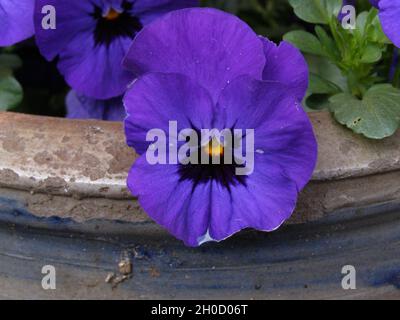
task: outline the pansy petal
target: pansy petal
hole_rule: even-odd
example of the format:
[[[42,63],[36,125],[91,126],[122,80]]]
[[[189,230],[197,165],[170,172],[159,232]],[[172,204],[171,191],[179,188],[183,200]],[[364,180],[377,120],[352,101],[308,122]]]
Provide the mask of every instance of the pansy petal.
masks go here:
[[[172,12],[157,20],[143,29],[134,40],[125,60],[125,66],[134,73],[139,74],[150,72],[178,73],[186,75],[197,82],[209,91],[214,101],[216,101],[222,89],[231,81],[241,75],[250,75],[261,80],[262,73],[265,63],[265,57],[263,51],[263,46],[256,34],[252,31],[250,27],[236,17],[218,10],[206,8],[197,8],[195,9],[185,9]]]
[[[245,228],[253,228],[262,231],[273,231],[282,225],[283,222],[289,218],[294,210],[298,193],[296,183],[286,176],[284,169],[275,163],[258,162],[258,154],[255,161],[258,169],[246,178],[246,184],[238,184],[228,189],[214,181],[212,191],[212,212],[208,232],[209,236],[209,240],[221,241]]]
[[[400,20],[399,22],[400,14],[400,0],[379,0],[379,8],[380,10],[379,15],[381,22],[383,30],[390,40],[398,47],[400,47]]]
[[[138,200],[143,209],[149,214],[152,219],[165,228],[176,237],[184,241],[187,246],[197,246],[199,238],[206,232],[209,220],[211,188],[207,183],[194,189],[192,183],[187,180],[181,180],[179,173],[179,166],[175,165],[162,165],[164,164],[150,165],[147,161],[144,154],[134,164],[129,174],[127,182],[129,188],[134,196],[138,197]]]
[[[77,34],[86,33],[90,37],[94,30],[95,26],[92,21],[93,7],[92,3],[90,1],[75,1],[53,0],[36,0],[34,20],[35,21],[36,41],[41,52],[48,60],[52,60],[58,55],[65,50],[69,43]],[[42,10],[45,6],[53,6],[56,10],[56,29],[43,29],[42,22],[47,13],[43,15]],[[81,43],[81,49],[87,48],[86,41],[84,46]],[[94,0],[93,4],[97,4],[98,0]]]
[[[0,46],[9,46],[33,36],[34,32],[33,14],[34,10],[34,0],[0,0]]]
[[[299,190],[303,189],[306,184],[310,179],[316,164],[317,154],[317,144],[310,121],[296,97],[288,95],[289,89],[284,85],[278,82],[259,81],[246,77],[240,77],[231,83],[223,92],[219,101],[219,109],[222,110],[218,121],[218,127],[229,128],[233,126],[242,129],[255,129],[255,149],[257,153],[262,154],[265,162],[279,163],[285,170],[287,174],[297,185]]]
[[[99,100],[90,98],[79,94],[72,90],[68,94],[66,99],[67,113],[67,118],[74,119],[95,119],[111,121],[120,121],[124,120],[125,116],[125,110],[122,101],[122,97],[119,97],[107,100]]]
[[[101,46],[95,46],[93,38],[87,38],[85,34],[81,34],[70,42],[66,51],[59,54],[60,60],[58,65],[60,72],[64,75],[67,82],[78,92],[97,99],[107,99],[122,95],[126,90],[129,83],[134,77],[131,73],[121,67],[121,62],[125,53],[126,48],[129,44],[131,40],[120,38],[112,42],[109,47]],[[87,44],[87,48],[82,48],[83,41]]]
[[[263,80],[278,81],[287,85],[290,90],[294,93],[297,98],[301,101],[304,97],[308,87],[308,65],[300,51],[289,43],[284,41],[277,45],[265,38],[261,38],[264,45],[264,50],[266,57],[266,63],[263,74]]]
[[[213,104],[209,95],[206,90],[197,85],[194,81],[183,75],[171,74],[151,73],[144,76],[135,81],[127,92],[124,98],[124,104],[128,116],[125,121],[125,129],[128,145],[136,149],[139,154],[143,153],[147,149],[146,135],[152,129],[161,129],[168,133],[169,121],[176,121],[178,126],[178,130],[190,128],[209,128],[212,122],[213,108]]]

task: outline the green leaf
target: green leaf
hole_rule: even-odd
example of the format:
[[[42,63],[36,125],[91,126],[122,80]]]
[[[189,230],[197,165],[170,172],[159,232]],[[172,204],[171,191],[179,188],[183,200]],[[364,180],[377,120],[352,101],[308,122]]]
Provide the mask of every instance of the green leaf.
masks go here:
[[[357,16],[356,23],[356,29],[354,30],[356,35],[361,39],[364,36],[366,28],[368,18],[369,14],[367,11],[363,11]]]
[[[305,31],[300,30],[296,30],[288,33],[284,35],[283,39],[291,43],[303,52],[320,56],[324,56],[326,55],[322,47],[320,42],[317,37],[310,33]]]
[[[364,50],[361,58],[361,62],[364,63],[374,63],[379,61],[382,57],[382,50],[381,46],[374,44],[369,44]]]
[[[330,108],[338,122],[346,126],[355,132],[363,135],[369,138],[376,139],[382,139],[390,136],[394,134],[398,128],[400,123],[400,90],[395,88],[388,84],[380,84],[372,87],[367,91],[362,100],[360,100],[353,96],[347,93],[341,93],[330,98]]]
[[[313,73],[310,73],[309,78],[309,86],[306,97],[305,101],[305,105],[310,109],[309,111],[328,109],[329,107],[329,99],[332,95],[340,93],[341,89],[335,84]]]
[[[4,54],[0,54],[0,68],[6,69],[10,69],[14,70],[19,68],[22,67],[22,61],[19,57],[19,56],[12,54],[2,53]]]
[[[315,26],[315,31],[319,39],[324,52],[328,55],[334,60],[335,60],[339,59],[340,53],[335,42],[333,38],[329,36],[325,29],[319,26]]]
[[[357,18],[357,28],[355,29],[355,33],[359,39],[359,40],[366,39],[370,42],[374,43],[383,44],[387,44],[391,43],[390,41],[384,33],[381,24],[377,9],[373,8],[369,12],[365,11],[360,13]]]
[[[305,55],[309,68],[311,74],[314,74],[324,79],[329,79],[329,81],[341,89],[341,91],[348,91],[348,87],[347,78],[343,75],[338,67],[333,63],[326,58],[312,55]]]
[[[381,22],[379,17],[377,14],[372,21],[369,28],[367,28],[367,38],[372,42],[383,44],[390,44],[391,40],[386,36],[382,28]]]
[[[23,96],[23,90],[21,86],[18,81],[14,78],[9,70],[0,69],[0,110],[7,110],[13,108],[17,106],[21,103]]]
[[[330,81],[323,78],[313,73],[310,73],[309,80],[309,89],[308,89],[311,94],[336,94],[342,91],[341,90],[336,84],[335,84]]]
[[[337,16],[341,8],[342,4],[342,0],[289,0],[289,2],[294,9],[295,14],[301,19],[307,22],[317,24],[328,24],[333,16]]]
[[[367,33],[368,28],[371,24],[374,19],[377,15],[377,10],[373,9],[369,10],[371,11],[364,11],[360,13],[357,17],[356,23],[356,27],[355,32],[362,37]]]

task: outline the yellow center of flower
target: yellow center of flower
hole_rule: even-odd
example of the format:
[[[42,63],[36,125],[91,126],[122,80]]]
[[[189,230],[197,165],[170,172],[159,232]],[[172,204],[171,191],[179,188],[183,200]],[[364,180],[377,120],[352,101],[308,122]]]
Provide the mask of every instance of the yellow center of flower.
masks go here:
[[[108,12],[106,16],[105,17],[106,20],[111,20],[109,21],[117,19],[120,15],[121,14],[114,9],[112,7]]]
[[[224,153],[224,147],[217,139],[213,138],[204,148],[205,148],[205,152],[211,156],[211,157],[215,157],[222,156]]]

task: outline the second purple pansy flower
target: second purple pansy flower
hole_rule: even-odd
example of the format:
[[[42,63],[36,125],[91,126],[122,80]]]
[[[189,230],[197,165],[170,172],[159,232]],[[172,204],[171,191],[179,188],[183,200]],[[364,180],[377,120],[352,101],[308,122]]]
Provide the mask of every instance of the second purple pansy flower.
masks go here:
[[[308,72],[305,62],[298,50],[285,42],[278,46],[267,40],[259,37],[243,22],[231,15],[212,9],[187,9],[170,13],[142,30],[133,42],[124,64],[133,72],[142,76],[132,84],[124,99],[127,116],[125,127],[128,144],[142,155],[133,166],[128,176],[128,186],[148,214],[170,232],[190,246],[197,246],[208,241],[220,241],[247,227],[265,231],[276,230],[294,211],[298,193],[308,182],[315,166],[317,154],[317,145],[310,123],[300,104],[307,88]],[[204,164],[150,164],[145,154],[151,143],[146,138],[150,130],[158,128],[168,133],[170,121],[176,121],[178,130],[191,129],[198,132],[204,129],[254,130],[254,170],[248,175],[237,175],[235,170],[243,164],[236,163]],[[198,143],[192,151],[211,156],[216,154],[224,155],[232,151],[222,145],[214,149],[206,142]]]
[[[121,63],[133,38],[147,24],[169,11],[186,7],[194,6],[199,2],[194,0],[58,0],[37,0],[35,12],[35,26],[37,43],[42,54],[49,60],[59,57],[58,67],[70,86],[79,93],[97,99],[109,99],[123,94],[129,82],[133,80],[134,74],[122,68]],[[41,9],[45,6],[54,6],[56,13],[56,29],[42,29],[43,14]]]

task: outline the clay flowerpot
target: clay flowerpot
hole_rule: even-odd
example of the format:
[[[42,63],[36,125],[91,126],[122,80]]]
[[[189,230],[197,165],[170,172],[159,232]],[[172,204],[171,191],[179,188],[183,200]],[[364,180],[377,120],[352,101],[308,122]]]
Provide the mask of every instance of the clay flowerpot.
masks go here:
[[[75,121],[0,112],[0,285],[8,288],[6,297],[69,298],[224,298],[228,293],[230,298],[269,298],[278,297],[311,298],[362,297],[399,297],[396,287],[400,287],[400,277],[397,272],[400,259],[400,212],[398,204],[400,200],[400,133],[381,141],[367,140],[336,124],[327,112],[310,113],[319,145],[319,161],[311,182],[302,193],[296,211],[290,221],[280,230],[270,234],[245,231],[220,244],[209,244],[197,249],[187,248],[151,221],[126,189],[125,179],[136,154],[126,146],[121,123],[93,121]],[[42,266],[53,264],[57,271],[57,290],[51,292],[41,289]],[[351,264],[357,271],[357,292],[342,289],[343,268]]]

